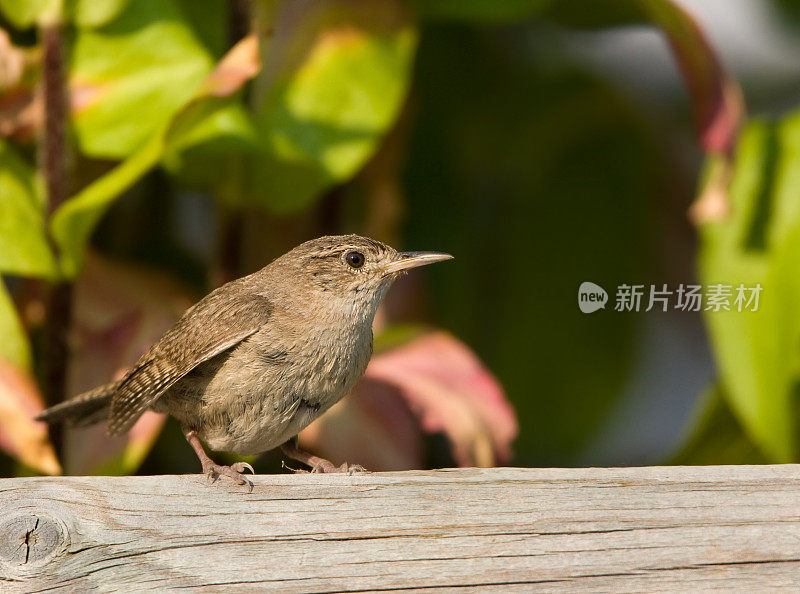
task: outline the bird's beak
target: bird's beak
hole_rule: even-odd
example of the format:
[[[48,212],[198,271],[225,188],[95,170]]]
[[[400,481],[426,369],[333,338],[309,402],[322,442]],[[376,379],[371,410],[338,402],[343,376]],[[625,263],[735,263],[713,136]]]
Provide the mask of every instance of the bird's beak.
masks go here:
[[[413,268],[451,259],[453,259],[452,255],[440,252],[402,252],[398,254],[398,259],[387,265],[385,269],[385,274],[393,274]]]

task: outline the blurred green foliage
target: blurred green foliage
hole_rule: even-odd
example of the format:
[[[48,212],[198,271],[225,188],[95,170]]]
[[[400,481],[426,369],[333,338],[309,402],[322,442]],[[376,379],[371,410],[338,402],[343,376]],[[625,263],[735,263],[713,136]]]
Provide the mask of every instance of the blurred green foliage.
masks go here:
[[[425,36],[418,66],[420,130],[429,131],[411,145],[406,179],[409,210],[406,238],[410,245],[435,244],[459,255],[449,268],[431,276],[431,294],[444,321],[474,346],[502,379],[524,421],[518,442],[519,462],[526,464],[566,464],[590,440],[619,395],[631,362],[634,319],[620,316],[585,316],[575,307],[573,295],[582,280],[591,279],[603,286],[614,286],[622,279],[644,278],[653,246],[648,241],[652,208],[659,192],[658,151],[635,112],[608,84],[581,71],[556,71],[531,59],[509,58],[520,46],[507,41],[508,32],[483,34],[439,26]]]
[[[188,102],[213,66],[212,57],[184,17],[178,3],[170,0],[155,2],[133,0],[113,21],[99,28],[78,28],[70,57],[70,74],[74,102],[78,104],[73,120],[78,149],[86,156],[108,158],[126,158],[140,148],[166,125],[178,110]],[[136,118],[121,115],[135,113]]]
[[[705,226],[699,264],[701,277],[706,285],[733,281],[753,286],[760,282],[764,296],[758,312],[743,315],[735,310],[709,313],[706,320],[716,355],[721,385],[728,402],[750,436],[769,460],[788,462],[797,458],[797,430],[796,387],[800,370],[800,317],[796,314],[800,297],[800,271],[796,265],[800,250],[800,168],[800,117],[792,115],[779,122],[757,120],[750,123],[742,135],[730,186],[731,216]]]
[[[47,242],[44,223],[44,193],[34,168],[24,160],[10,144],[0,139],[0,211],[0,270],[7,273],[23,276],[54,276],[56,269],[55,262]]]
[[[31,367],[31,355],[29,343],[10,296],[4,286],[0,284],[0,334],[4,338],[0,343],[0,358],[26,370]]]
[[[75,193],[51,214],[29,141],[0,139],[0,273],[7,276],[72,279],[80,274],[92,236],[101,248],[112,232],[101,230],[138,208],[157,263],[187,280],[187,265],[160,252],[180,196],[212,196],[221,236],[227,221],[269,221],[276,245],[254,242],[262,257],[311,231],[375,231],[385,240],[456,253],[455,263],[428,277],[431,308],[436,319],[475,348],[502,381],[521,418],[518,464],[571,464],[588,445],[611,413],[631,372],[640,320],[626,315],[581,315],[573,301],[578,283],[589,278],[603,286],[662,281],[659,258],[662,208],[695,171],[675,176],[673,150],[653,116],[605,78],[568,59],[556,32],[564,26],[585,29],[648,22],[672,36],[701,121],[718,100],[713,57],[694,35],[693,22],[666,0],[536,0],[252,2],[258,56],[239,54],[225,86],[216,79],[230,47],[231,4],[218,0],[70,0],[0,0],[0,12],[19,44],[31,43],[31,30],[59,14],[68,30],[71,140],[74,148]],[[763,284],[762,308],[758,313],[716,312],[705,316],[719,379],[699,400],[698,412],[674,461],[690,463],[797,460],[796,393],[800,338],[800,274],[794,260],[800,246],[800,120],[793,114],[775,122],[756,119],[743,130],[734,158],[710,155],[709,170],[722,160],[730,167],[730,216],[701,225],[698,263],[702,283]],[[0,357],[30,367],[32,347],[5,289],[0,290]],[[381,225],[374,185],[399,187],[404,215]],[[142,247],[133,239],[119,252],[138,257]],[[371,181],[371,168],[380,172],[380,184]]]

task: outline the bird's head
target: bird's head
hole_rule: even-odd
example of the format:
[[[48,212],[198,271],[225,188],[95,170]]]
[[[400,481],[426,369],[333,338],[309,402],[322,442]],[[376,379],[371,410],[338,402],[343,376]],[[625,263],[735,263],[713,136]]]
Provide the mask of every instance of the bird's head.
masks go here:
[[[314,300],[338,304],[342,307],[355,309],[357,314],[371,317],[394,279],[402,273],[412,268],[453,258],[449,254],[438,252],[398,252],[390,246],[372,239],[356,235],[327,236],[307,241],[278,259],[291,269],[295,278]]]

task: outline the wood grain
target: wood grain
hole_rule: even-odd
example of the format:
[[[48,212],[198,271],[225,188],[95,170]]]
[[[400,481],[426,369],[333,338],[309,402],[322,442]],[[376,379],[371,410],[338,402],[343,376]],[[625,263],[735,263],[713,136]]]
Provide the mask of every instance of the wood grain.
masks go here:
[[[191,590],[210,586],[210,591],[258,591],[266,589],[312,592],[400,590],[518,591],[543,590],[618,591],[644,590],[693,591],[717,588],[744,590],[800,588],[800,465],[717,467],[661,467],[614,469],[478,469],[348,475],[291,475],[257,476],[252,494],[222,479],[212,486],[202,476],[18,478],[0,480],[0,588],[1,592]]]

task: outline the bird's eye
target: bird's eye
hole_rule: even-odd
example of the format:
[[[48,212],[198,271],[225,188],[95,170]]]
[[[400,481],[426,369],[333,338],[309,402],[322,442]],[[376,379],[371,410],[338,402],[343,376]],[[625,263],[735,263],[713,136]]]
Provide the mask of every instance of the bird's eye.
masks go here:
[[[355,268],[360,268],[364,265],[365,261],[365,256],[361,252],[355,251],[349,251],[345,256],[345,260],[350,267]]]

